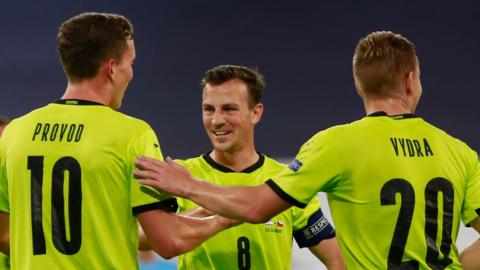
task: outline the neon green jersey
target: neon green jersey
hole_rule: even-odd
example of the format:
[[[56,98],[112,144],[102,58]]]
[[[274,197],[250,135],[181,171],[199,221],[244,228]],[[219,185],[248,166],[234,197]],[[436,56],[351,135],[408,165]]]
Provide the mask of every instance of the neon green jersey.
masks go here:
[[[135,158],[140,154],[162,159],[157,138],[149,125],[142,121],[117,112],[108,107],[88,101],[64,100],[43,107],[13,121],[7,126],[0,141],[0,211],[10,213],[11,269],[138,269],[136,257],[138,226],[134,214],[166,204],[167,197],[139,185],[132,175]]]
[[[2,253],[0,253],[0,270],[6,270],[10,269],[10,266],[9,257],[5,255]]]
[[[349,269],[401,269],[457,269],[461,268],[455,243],[461,218],[467,224],[477,217],[476,211],[480,206],[480,173],[477,154],[463,143],[421,119],[409,114],[391,118],[380,112],[347,125],[337,126],[318,133],[302,146],[297,156],[283,172],[266,182],[284,199],[301,206],[319,191],[327,192],[333,219],[340,233],[338,239]]]
[[[333,229],[320,211],[320,203],[315,197],[304,210],[294,207],[276,216],[266,223],[260,225],[244,224],[221,232],[211,238],[194,250],[179,257],[179,269],[260,269],[264,270],[273,269],[278,270],[291,268],[292,236],[294,235],[300,246],[314,246],[323,239],[335,236]],[[188,168],[194,177],[203,179],[212,183],[222,185],[255,185],[260,184],[262,180],[280,172],[285,166],[261,154],[260,159],[254,164],[241,172],[235,172],[217,163],[207,154],[200,157],[194,158],[179,162]],[[179,199],[179,210],[185,211],[197,207],[193,202],[183,199]],[[312,238],[313,234],[305,233],[315,224],[324,231],[322,233],[318,232],[316,236]],[[308,243],[304,243],[308,237]]]

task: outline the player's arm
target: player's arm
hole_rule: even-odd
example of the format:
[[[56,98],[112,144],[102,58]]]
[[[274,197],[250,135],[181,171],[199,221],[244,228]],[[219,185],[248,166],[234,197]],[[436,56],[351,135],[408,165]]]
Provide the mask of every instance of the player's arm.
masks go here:
[[[150,248],[164,258],[168,259],[192,250],[213,235],[223,230],[238,224],[239,223],[219,216],[213,216],[205,218],[195,218],[183,216],[160,209],[156,209],[138,214],[137,216],[146,238],[141,239],[139,247],[144,250]]]
[[[180,215],[195,218],[203,218],[207,217],[214,216],[214,214],[208,210],[201,207],[196,207],[196,208],[183,212],[177,214]],[[138,240],[138,250],[143,251],[150,251],[153,249],[152,248],[149,243],[147,237],[141,228],[140,228]]]
[[[202,218],[211,216],[215,215],[214,213],[202,207],[196,207],[196,208],[186,211],[177,213],[180,215],[181,215],[189,217]]]
[[[9,238],[9,214],[2,212],[0,212],[0,251],[6,255],[10,255]]]
[[[305,215],[313,209],[317,208],[308,218],[308,220],[304,226],[300,229],[295,229],[293,235],[300,248],[308,247],[311,252],[330,270],[342,270],[346,268],[343,257],[336,238],[336,234],[335,230],[323,213],[323,212],[319,206],[318,198],[314,198],[302,212],[298,212],[297,219],[301,220]]]
[[[186,198],[207,209],[222,216],[251,223],[262,223],[267,221],[272,217],[289,208],[291,205],[278,196],[267,184],[263,184],[251,187],[223,187],[194,179],[190,174],[187,169],[167,157],[167,162],[162,162],[155,159],[140,157],[136,159],[136,166],[141,169],[133,171],[141,184],[150,186],[178,197]]]
[[[314,246],[308,247],[311,252],[330,270],[342,270],[346,269],[345,263],[336,238],[332,238],[330,239],[326,239]]]
[[[477,239],[474,243],[465,249],[460,255],[460,260],[465,270],[473,270],[480,269],[480,261],[479,257],[480,251],[480,239]],[[480,216],[473,221],[469,224],[470,226],[480,233]]]

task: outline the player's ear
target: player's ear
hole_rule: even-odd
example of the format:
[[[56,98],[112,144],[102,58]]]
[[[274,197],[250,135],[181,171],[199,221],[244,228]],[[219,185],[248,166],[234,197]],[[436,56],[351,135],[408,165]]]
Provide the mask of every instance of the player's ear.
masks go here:
[[[108,78],[109,78],[112,80],[114,80],[116,73],[116,69],[115,60],[113,59],[107,59],[109,60],[105,61],[104,66],[105,72]]]
[[[262,115],[263,115],[264,107],[263,103],[256,103],[258,104],[254,105],[253,111],[252,124],[254,125],[258,123],[261,119]]]
[[[357,93],[360,97],[364,98],[364,95],[359,86],[359,84],[357,80],[355,78],[354,80],[355,88],[357,92]]]
[[[414,79],[414,75],[415,75],[413,71],[411,71],[407,73],[405,77],[404,82],[406,94],[407,96],[411,96],[413,93],[412,86],[413,88]]]

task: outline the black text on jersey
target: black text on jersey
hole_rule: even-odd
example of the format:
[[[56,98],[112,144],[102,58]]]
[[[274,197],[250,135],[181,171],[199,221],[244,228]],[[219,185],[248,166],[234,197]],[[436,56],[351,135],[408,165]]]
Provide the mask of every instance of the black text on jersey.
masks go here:
[[[391,143],[396,156],[413,157],[426,157],[434,155],[431,147],[426,138],[421,139],[421,140],[405,138],[399,138],[391,137],[390,140]]]
[[[83,124],[61,123],[37,123],[33,133],[32,141],[42,141],[75,142],[80,142],[84,129],[85,128]]]

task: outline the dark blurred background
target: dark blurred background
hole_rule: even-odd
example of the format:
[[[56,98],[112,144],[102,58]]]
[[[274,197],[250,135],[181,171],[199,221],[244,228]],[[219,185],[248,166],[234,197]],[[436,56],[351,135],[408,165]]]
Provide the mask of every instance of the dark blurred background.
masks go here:
[[[267,84],[264,100],[266,109],[263,120],[257,128],[256,139],[258,150],[275,157],[293,156],[303,142],[318,131],[333,125],[355,121],[364,115],[363,106],[354,89],[351,66],[354,47],[360,38],[375,30],[390,30],[404,35],[416,44],[422,70],[423,96],[417,114],[467,143],[476,150],[480,150],[480,131],[478,102],[480,79],[480,1],[275,1],[125,1],[83,1],[3,1],[0,5],[0,22],[2,26],[0,48],[0,114],[14,118],[57,99],[63,94],[66,82],[56,51],[56,33],[61,22],[79,13],[87,11],[114,12],[127,16],[134,23],[137,58],[134,68],[135,76],[129,87],[121,111],[149,122],[158,134],[164,154],[180,159],[209,151],[210,144],[203,130],[201,119],[201,92],[199,82],[205,70],[219,64],[236,64],[258,67],[265,76]]]

